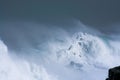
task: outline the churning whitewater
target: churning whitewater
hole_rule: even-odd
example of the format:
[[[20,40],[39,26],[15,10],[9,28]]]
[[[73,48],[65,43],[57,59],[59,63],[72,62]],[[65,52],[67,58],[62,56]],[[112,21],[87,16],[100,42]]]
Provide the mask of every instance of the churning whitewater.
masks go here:
[[[30,39],[27,43],[27,40],[21,41],[23,40],[19,38],[24,38],[25,36],[22,36],[14,34],[15,35],[11,37],[16,37],[19,39],[16,41],[20,42],[19,45],[22,46],[21,50],[15,50],[14,51],[13,46],[12,49],[8,43],[3,41],[2,37],[1,36],[0,45],[0,80],[104,80],[107,76],[107,72],[108,68],[113,67],[119,65],[120,55],[119,53],[120,51],[119,45],[120,43],[119,41],[116,41],[104,36],[103,34],[99,35],[95,35],[84,31],[75,32],[73,35],[66,32],[58,28],[56,32],[41,32],[41,35],[39,35],[39,30],[37,31],[31,31],[32,37],[32,38],[27,34],[25,35]],[[34,43],[34,45],[32,44],[28,44],[30,43]],[[9,45],[7,47],[6,43],[7,44]],[[42,36],[42,37],[38,37],[38,36]],[[44,36],[49,35],[46,37]]]
[[[18,61],[20,60],[16,61],[13,59],[11,59],[10,55],[7,49],[7,47],[1,40],[0,42],[0,66],[1,64],[0,69],[0,80],[57,80],[56,78],[51,75],[48,74],[45,69],[41,66],[39,66],[33,63],[28,63],[28,62],[24,60],[20,61]]]

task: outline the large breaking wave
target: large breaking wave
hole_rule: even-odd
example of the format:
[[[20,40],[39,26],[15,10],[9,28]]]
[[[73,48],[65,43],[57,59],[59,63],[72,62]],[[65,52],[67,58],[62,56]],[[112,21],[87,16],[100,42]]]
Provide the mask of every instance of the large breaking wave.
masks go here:
[[[15,61],[15,59],[11,59],[10,55],[5,44],[1,41],[0,42],[0,80],[56,80],[58,79],[54,79],[56,78],[52,76],[47,73],[45,69],[41,66],[35,65],[37,64],[26,62],[28,61],[22,60],[21,61],[19,60]]]
[[[66,30],[59,28],[52,27],[52,28],[45,27],[45,26],[41,28],[40,25],[36,27],[32,24],[33,25],[26,25],[29,27],[22,27],[22,28],[14,26],[14,27],[9,25],[9,27],[6,31],[6,28],[2,27],[0,34],[2,40],[0,40],[0,80],[105,80],[105,79],[107,75],[107,69],[111,67],[113,67],[119,65],[120,56],[119,52],[120,50],[119,46],[120,42],[109,38],[109,35],[99,34],[100,33],[94,30],[90,30],[89,28],[83,30],[83,29],[81,31],[81,27],[72,33]],[[5,33],[7,32],[8,34]],[[97,34],[92,34],[95,33]],[[83,24],[82,27],[83,28]]]

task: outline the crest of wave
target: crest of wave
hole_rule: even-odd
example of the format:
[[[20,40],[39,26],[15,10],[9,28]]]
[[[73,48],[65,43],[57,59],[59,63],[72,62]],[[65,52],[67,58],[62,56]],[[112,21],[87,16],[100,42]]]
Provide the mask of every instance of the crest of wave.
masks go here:
[[[119,56],[115,56],[115,52],[114,54],[112,53],[116,51],[112,51],[111,46],[107,44],[105,40],[102,37],[96,36],[89,34],[81,32],[77,33],[75,33],[72,38],[69,39],[68,42],[63,44],[62,42],[58,42],[53,44],[54,43],[50,44],[50,46],[51,50],[55,51],[55,54],[54,55],[57,60],[54,61],[57,61],[63,64],[72,66],[78,69],[85,68],[87,66],[93,66],[99,68],[107,68],[112,67],[119,64],[118,60],[119,62]]]
[[[24,60],[20,60],[12,59],[12,57],[10,57],[10,55],[5,44],[0,40],[0,80],[56,80],[56,78],[51,75],[49,75],[43,66],[35,65],[37,64],[30,63]]]

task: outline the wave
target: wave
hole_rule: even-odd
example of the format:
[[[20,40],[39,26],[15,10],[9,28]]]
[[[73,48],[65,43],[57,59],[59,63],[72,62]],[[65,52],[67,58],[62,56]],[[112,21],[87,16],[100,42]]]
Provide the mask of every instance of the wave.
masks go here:
[[[9,56],[9,53],[5,44],[0,40],[0,66],[1,64],[0,69],[0,80],[57,80],[54,75],[54,77],[51,75],[49,75],[44,67],[39,65],[39,66],[33,63],[30,63],[24,60],[18,60],[16,62],[16,58],[15,60],[10,58],[12,57]]]
[[[89,65],[92,65],[97,67],[101,67],[108,68],[112,67],[116,65],[119,65],[119,56],[117,54],[119,53],[115,53],[115,49],[113,45],[109,45],[114,41],[112,41],[108,39],[108,40],[101,37],[92,35],[90,34],[79,32],[80,33],[75,33],[71,39],[69,40],[69,44],[64,44],[68,46],[65,46],[67,47],[58,45],[54,44],[56,45],[51,44],[50,48],[55,51],[57,52],[54,53],[57,55],[54,55],[58,58],[58,62],[59,61],[66,64],[70,64],[75,66],[76,65],[81,67]],[[56,51],[54,48],[54,46],[56,47],[57,46],[57,47]],[[61,43],[62,44],[60,41],[59,44]],[[61,49],[59,48],[60,46],[61,48]],[[52,47],[53,45],[53,49]],[[119,48],[118,50],[120,50]]]
[[[87,79],[94,80],[101,80],[106,78],[108,68],[113,67],[119,65],[120,56],[119,52],[120,50],[119,46],[120,42],[110,39],[108,35],[107,36],[95,30],[90,29],[85,27],[85,25],[81,27],[77,27],[77,30],[73,30],[73,32],[69,31],[59,28],[53,27],[49,28],[42,25],[34,25],[36,24],[28,25],[22,25],[25,27],[15,27],[19,25],[17,24],[8,28],[9,27],[1,27],[4,28],[0,30],[0,36],[1,34],[3,40],[0,40],[0,66],[0,76],[1,80],[89,80]],[[78,24],[77,26],[81,26],[81,23],[80,25]],[[5,44],[3,42],[4,40]],[[8,34],[5,33],[7,32]]]

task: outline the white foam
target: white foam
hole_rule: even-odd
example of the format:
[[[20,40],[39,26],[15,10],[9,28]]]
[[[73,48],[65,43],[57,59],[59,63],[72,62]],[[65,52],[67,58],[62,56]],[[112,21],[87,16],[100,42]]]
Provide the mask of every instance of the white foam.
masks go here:
[[[52,43],[50,46],[52,52],[56,54],[52,55],[52,60],[54,55],[55,56],[58,58],[55,60],[53,61],[59,61],[60,63],[69,64],[72,62],[75,62],[77,64],[81,64],[78,66],[83,65],[92,65],[96,67],[107,68],[112,67],[119,64],[118,62],[119,60],[119,56],[115,56],[116,53],[113,54],[113,52],[116,52],[110,48],[112,47],[110,46],[115,47],[111,45],[111,46],[106,43],[107,42],[103,40],[105,39],[100,38],[100,37],[85,33],[79,32],[80,33],[75,33],[71,39],[70,37],[70,40],[66,43],[63,45],[62,46],[57,43]],[[53,58],[55,59],[55,57]]]
[[[10,55],[9,57],[9,53],[5,44],[0,40],[0,80],[58,80],[54,77],[56,76],[53,76],[49,75],[45,69],[45,68],[42,67],[42,66],[34,64],[35,63],[28,63],[27,61],[23,60],[14,61],[14,59],[11,59]]]

